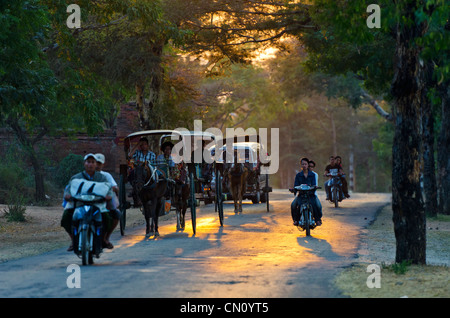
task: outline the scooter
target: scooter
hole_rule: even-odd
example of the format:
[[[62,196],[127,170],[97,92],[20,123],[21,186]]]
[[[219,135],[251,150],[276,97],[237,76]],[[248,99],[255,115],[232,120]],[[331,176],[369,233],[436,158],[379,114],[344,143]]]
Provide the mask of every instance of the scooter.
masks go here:
[[[75,254],[82,259],[82,265],[94,264],[93,257],[99,258],[102,251],[102,239],[103,235],[102,222],[102,218],[101,214],[103,209],[106,209],[106,202],[105,198],[110,188],[109,183],[95,182],[80,179],[72,181],[70,190],[75,209],[72,220],[73,239],[74,239],[73,245]]]

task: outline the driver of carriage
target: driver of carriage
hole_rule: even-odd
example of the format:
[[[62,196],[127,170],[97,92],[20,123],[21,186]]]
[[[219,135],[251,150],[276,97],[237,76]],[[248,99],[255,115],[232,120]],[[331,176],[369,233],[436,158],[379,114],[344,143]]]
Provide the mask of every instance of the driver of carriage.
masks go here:
[[[97,163],[96,158],[94,154],[90,153],[84,157],[84,171],[81,172],[74,175],[70,180],[64,191],[64,200],[67,201],[64,207],[64,210],[61,221],[61,225],[66,231],[69,235],[71,239],[71,244],[67,251],[73,251],[72,219],[74,212],[74,206],[71,200],[72,198],[70,192],[70,184],[72,180],[79,179],[83,179],[98,182],[108,182],[107,178],[102,174],[98,171],[96,171]],[[111,202],[113,193],[111,189],[105,197],[107,203],[107,208],[113,207]]]
[[[133,148],[130,153],[130,157],[136,162],[142,163],[149,162],[149,164],[154,165],[155,165],[156,161],[156,154],[149,150],[149,143],[147,138],[146,137],[142,137],[139,141]]]
[[[308,158],[301,158],[300,162],[301,164],[302,170],[296,175],[294,183],[294,187],[304,184],[311,186],[316,186],[316,178],[313,172],[309,170],[309,162]],[[295,226],[297,226],[300,219],[300,207],[303,202],[301,196],[296,196],[291,205],[291,213],[293,220]],[[320,226],[322,223],[321,219],[322,217],[321,211],[317,205],[316,201],[314,197],[310,197],[310,203],[313,209],[313,216],[316,222],[316,226]],[[296,190],[293,191],[296,193]]]
[[[129,156],[133,159],[134,163],[130,168],[128,175],[128,182],[132,185],[135,178],[134,164],[143,164],[147,162],[153,166],[156,164],[156,156],[153,152],[149,150],[149,143],[147,137],[141,137],[139,141],[131,150]],[[135,192],[134,185],[132,188],[132,195],[135,208],[136,207],[142,206],[139,198]]]

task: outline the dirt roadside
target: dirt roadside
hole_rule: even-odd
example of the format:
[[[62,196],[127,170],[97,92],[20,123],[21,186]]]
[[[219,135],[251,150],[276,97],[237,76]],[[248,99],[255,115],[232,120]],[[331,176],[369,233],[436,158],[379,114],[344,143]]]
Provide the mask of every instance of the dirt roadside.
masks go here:
[[[392,224],[392,211],[389,205],[381,210],[376,219],[363,233],[357,260],[351,267],[344,269],[335,281],[336,286],[341,290],[344,295],[356,298],[361,297],[382,297],[386,298],[395,297],[450,297],[450,218],[439,218],[435,220],[427,219],[427,266],[409,266],[405,274],[396,274],[392,268],[395,257],[395,239]],[[29,206],[26,211],[26,222],[8,222],[4,216],[3,210],[6,206],[0,205],[0,263],[20,258],[44,253],[52,250],[69,246],[69,237],[60,224],[62,210],[60,206],[41,207]],[[381,288],[368,288],[366,283],[371,272],[366,272],[369,264],[377,264],[380,268]],[[137,209],[129,209],[127,213],[127,228],[145,224],[141,212]],[[174,218],[174,212],[163,216],[162,220]]]
[[[28,206],[25,214],[26,222],[8,222],[4,215],[5,205],[0,205],[0,263],[24,257],[41,254],[56,249],[70,246],[70,238],[60,224],[63,208],[59,205],[42,207],[32,206]],[[145,222],[139,209],[132,208],[127,211],[127,227],[131,227],[144,224]],[[174,217],[172,213],[161,217],[162,220]],[[115,232],[119,232],[119,227],[116,227]]]
[[[401,297],[418,298],[450,297],[450,216],[440,216],[436,219],[427,218],[427,266],[414,265],[408,266],[394,266],[396,245],[392,221],[392,210],[390,205],[385,207],[380,211],[375,220],[363,233],[357,261],[350,267],[346,269],[336,278],[335,283],[342,293],[353,298],[397,298]],[[367,269],[370,264],[376,264],[379,268],[380,288],[369,288],[367,284],[369,277],[375,271]],[[398,273],[402,269],[406,270],[405,274]]]

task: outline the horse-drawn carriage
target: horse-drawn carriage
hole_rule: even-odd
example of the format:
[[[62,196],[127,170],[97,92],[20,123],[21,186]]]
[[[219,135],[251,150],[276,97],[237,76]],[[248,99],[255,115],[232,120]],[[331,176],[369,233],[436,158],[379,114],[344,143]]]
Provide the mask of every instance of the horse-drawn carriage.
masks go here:
[[[212,162],[209,166],[211,173],[207,176],[203,174],[205,162],[194,162],[194,152],[190,153],[191,145],[213,141],[216,137],[210,133],[198,131],[170,130],[150,130],[136,132],[129,135],[124,139],[124,147],[127,163],[120,165],[119,196],[119,207],[122,213],[120,224],[121,233],[123,236],[126,224],[126,211],[132,205],[127,201],[126,188],[130,169],[143,172],[145,182],[143,188],[148,190],[155,183],[153,192],[156,192],[158,182],[168,182],[163,196],[154,200],[159,202],[155,207],[152,200],[152,211],[148,213],[145,211],[146,207],[144,203],[144,214],[147,222],[150,215],[153,221],[157,221],[161,208],[165,206],[163,198],[168,197],[174,204],[177,215],[177,229],[184,229],[184,215],[188,205],[190,208],[193,233],[196,234],[196,208],[202,199],[206,204],[213,200],[219,215],[220,225],[223,226],[223,204],[221,186],[215,187],[213,193],[211,183],[222,184],[223,164]],[[161,147],[169,138],[176,149],[177,158],[172,158],[174,166],[169,169],[156,163],[152,165],[147,162],[142,165],[142,169],[130,156],[131,145],[143,137],[152,138],[151,144]],[[157,232],[157,224],[155,224],[155,236]],[[186,178],[179,177],[187,174]],[[142,188],[138,191],[142,193]],[[147,224],[147,234],[149,226]]]
[[[225,175],[222,184],[223,199],[234,199],[229,178],[229,172],[235,163],[242,163],[247,171],[244,182],[245,186],[242,192],[242,199],[250,199],[253,204],[266,203],[267,211],[269,211],[269,193],[273,191],[269,184],[269,174],[261,174],[261,168],[260,153],[265,150],[259,140],[257,135],[254,139],[247,135],[239,138],[237,137],[228,140],[224,140],[224,144],[218,151],[216,160],[224,165]],[[233,153],[233,156],[229,156],[227,161],[227,150]],[[210,150],[213,155],[215,155],[215,148],[211,147]],[[233,157],[233,163],[228,161]],[[253,139],[258,141],[249,141]]]

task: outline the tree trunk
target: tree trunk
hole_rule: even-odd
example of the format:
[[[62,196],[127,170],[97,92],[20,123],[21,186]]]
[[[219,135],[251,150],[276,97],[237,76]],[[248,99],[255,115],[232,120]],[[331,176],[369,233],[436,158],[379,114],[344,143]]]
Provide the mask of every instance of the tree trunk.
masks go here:
[[[32,164],[34,170],[35,176],[35,198],[37,202],[40,202],[45,201],[45,197],[44,178],[44,173],[41,165],[33,148],[33,151],[28,154]]]
[[[144,85],[141,83],[137,83],[135,84],[136,96],[136,106],[139,116],[139,121],[141,129],[146,130],[150,129],[150,121],[148,108],[145,104],[144,95]]]
[[[426,85],[422,93],[422,125],[423,147],[423,184],[425,207],[426,214],[430,216],[436,216],[438,208],[437,197],[437,188],[435,164],[434,131],[434,115],[430,98],[428,96],[428,89],[426,88],[432,86],[432,66],[427,62],[424,72],[425,80]]]
[[[444,214],[450,215],[450,138],[450,83],[442,83],[439,90],[442,101],[442,105],[441,128],[438,140],[439,145],[437,150],[438,154],[438,171],[439,193],[439,211]]]
[[[9,126],[11,127],[19,141],[22,148],[26,155],[30,160],[32,164],[35,176],[35,198],[36,202],[41,202],[45,200],[44,175],[43,170],[37,155],[34,149],[34,144],[38,142],[45,135],[48,130],[44,129],[31,141],[26,132],[21,126],[18,119],[14,119],[10,118],[8,121]]]
[[[146,81],[143,80],[135,84],[136,96],[136,105],[139,115],[140,127],[144,130],[156,129],[160,124],[158,120],[154,115],[154,109],[160,101],[161,92],[163,80],[163,74],[164,70],[161,64],[162,62],[162,56],[164,44],[164,40],[159,43],[152,45],[152,53],[154,54],[155,60],[152,70],[148,76],[147,82],[149,85],[148,103],[145,103],[144,93],[145,83]]]
[[[397,25],[395,73],[392,85],[392,91],[395,101],[395,132],[393,146],[392,201],[394,229],[396,240],[396,262],[411,261],[415,264],[426,264],[426,221],[421,193],[420,182],[421,149],[420,118],[421,91],[423,87],[423,78],[421,74],[422,70],[419,61],[420,48],[413,44],[415,39],[423,35],[426,29],[424,23],[416,22],[415,13],[417,9],[417,2],[402,2],[405,8],[400,14],[413,22],[406,25]]]
[[[335,123],[333,114],[334,113],[330,112],[331,130],[332,134],[333,150],[333,155],[336,156],[337,156],[337,135]]]

